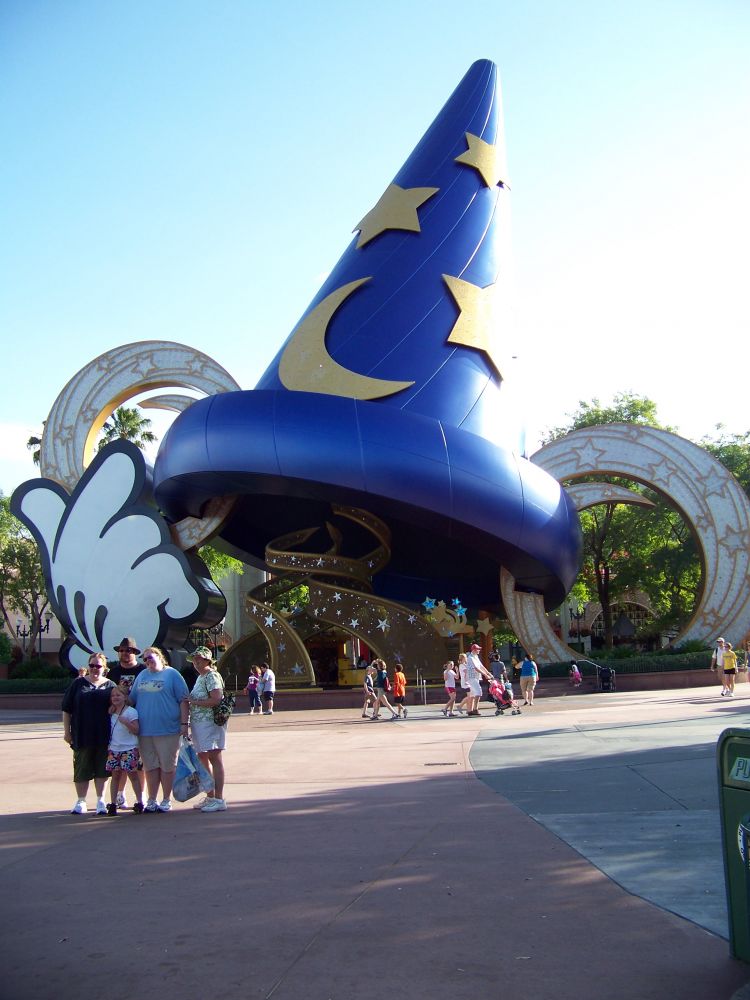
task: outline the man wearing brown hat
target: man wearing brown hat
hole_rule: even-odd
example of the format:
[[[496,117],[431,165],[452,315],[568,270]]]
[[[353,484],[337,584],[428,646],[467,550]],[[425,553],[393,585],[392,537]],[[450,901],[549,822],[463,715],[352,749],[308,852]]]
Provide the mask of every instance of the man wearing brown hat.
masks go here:
[[[134,637],[126,636],[121,641],[119,645],[114,648],[118,656],[118,663],[109,667],[107,677],[120,687],[127,696],[135,678],[144,668],[144,664],[137,662],[137,657],[141,652],[136,643]]]

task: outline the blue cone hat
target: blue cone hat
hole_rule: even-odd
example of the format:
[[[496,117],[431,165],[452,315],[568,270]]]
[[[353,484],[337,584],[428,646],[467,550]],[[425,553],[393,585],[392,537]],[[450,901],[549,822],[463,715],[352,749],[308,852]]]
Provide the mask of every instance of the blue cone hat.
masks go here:
[[[496,66],[487,60],[473,65],[378,202],[356,224],[350,245],[254,390],[223,394],[195,403],[176,420],[163,443],[155,467],[156,497],[172,518],[199,514],[209,498],[234,493],[239,499],[220,536],[240,557],[262,566],[266,544],[280,535],[330,520],[332,503],[361,507],[381,517],[392,531],[392,561],[374,580],[375,591],[396,600],[421,601],[426,593],[460,592],[465,604],[495,606],[498,600],[500,565],[512,571],[520,587],[542,593],[549,608],[560,603],[576,578],[581,538],[575,508],[557,481],[513,451],[515,424],[504,411],[504,296],[509,238],[509,192]]]

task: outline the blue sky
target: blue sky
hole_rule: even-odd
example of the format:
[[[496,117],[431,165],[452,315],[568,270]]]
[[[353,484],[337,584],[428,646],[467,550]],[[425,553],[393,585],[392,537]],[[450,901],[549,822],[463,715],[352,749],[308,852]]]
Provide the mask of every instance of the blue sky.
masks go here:
[[[145,339],[177,340],[210,354],[246,388],[252,388],[350,240],[351,230],[377,200],[474,59],[493,58],[501,73],[512,199],[515,288],[507,351],[518,356],[511,379],[529,423],[529,441],[576,409],[579,400],[630,390],[656,399],[661,418],[696,440],[722,422],[731,433],[750,430],[744,375],[750,330],[747,284],[750,154],[750,6],[742,0],[595,2],[406,2],[352,3],[159,2],[113,3],[4,0],[0,7],[0,326],[5,364],[0,419],[0,489],[6,493],[35,473],[24,440],[41,425],[63,384],[91,359],[112,347]]]

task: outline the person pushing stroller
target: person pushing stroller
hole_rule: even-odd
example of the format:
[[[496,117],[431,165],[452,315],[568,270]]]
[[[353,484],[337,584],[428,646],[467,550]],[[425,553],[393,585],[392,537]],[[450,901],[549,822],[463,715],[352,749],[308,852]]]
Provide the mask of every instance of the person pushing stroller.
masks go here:
[[[495,704],[496,708],[495,715],[503,715],[506,710],[511,710],[511,715],[516,715],[521,714],[521,710],[514,699],[512,687],[510,681],[502,682],[497,679],[493,678],[489,685],[489,694]]]

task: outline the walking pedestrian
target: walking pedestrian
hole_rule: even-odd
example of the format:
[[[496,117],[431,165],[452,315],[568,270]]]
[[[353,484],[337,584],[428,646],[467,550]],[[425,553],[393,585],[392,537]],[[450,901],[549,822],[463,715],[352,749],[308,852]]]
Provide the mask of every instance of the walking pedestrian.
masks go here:
[[[534,692],[539,676],[537,665],[529,653],[527,652],[524,656],[521,666],[520,677],[520,684],[522,693],[524,697],[524,703],[533,707],[534,697]]]
[[[262,710],[259,687],[260,685],[261,673],[260,669],[257,665],[253,665],[250,672],[246,686],[243,690],[248,694],[250,714],[260,714]]]
[[[365,669],[365,674],[363,682],[364,700],[362,711],[362,718],[368,718],[367,712],[370,707],[374,707],[376,701],[376,697],[373,680],[376,671],[373,665],[367,665]]]
[[[448,696],[448,701],[441,711],[445,717],[453,717],[454,713],[453,709],[455,705],[456,695],[456,674],[454,661],[448,660],[444,666],[444,681],[446,693]]]
[[[387,697],[387,693],[390,689],[390,683],[388,679],[386,663],[380,658],[374,660],[372,665],[376,668],[376,674],[374,680],[374,686],[376,697],[376,701],[371,718],[373,721],[378,719],[381,706],[388,709],[391,713],[391,718],[395,720],[398,716],[396,712],[390,704]]]
[[[467,669],[467,655],[464,653],[459,653],[457,665],[459,677],[459,683],[461,688],[464,693],[461,702],[455,706],[455,710],[459,715],[463,715],[464,711],[468,712],[470,709],[472,698],[471,694],[468,688]]]
[[[734,697],[734,693],[737,667],[737,656],[733,650],[731,641],[724,641],[723,665],[725,692],[728,697]]]
[[[274,710],[275,682],[276,684],[275,672],[270,668],[269,664],[264,662],[261,666],[262,672],[261,678],[262,688],[262,696],[265,707],[263,710],[263,715],[272,715]]]
[[[407,683],[402,664],[397,661],[394,666],[394,682],[393,686],[394,704],[399,718],[406,718],[408,714],[408,710],[405,705],[405,696]]]
[[[716,641],[716,645],[712,654],[711,663],[711,670],[717,673],[717,679],[721,680],[722,685],[721,696],[724,697],[727,693],[727,689],[724,674],[724,659],[725,641],[723,637],[718,637]]]
[[[479,705],[482,694],[481,679],[492,680],[492,675],[481,662],[479,655],[482,647],[475,643],[470,646],[470,651],[467,657],[466,678],[471,698],[468,712],[468,716],[480,716]]]

